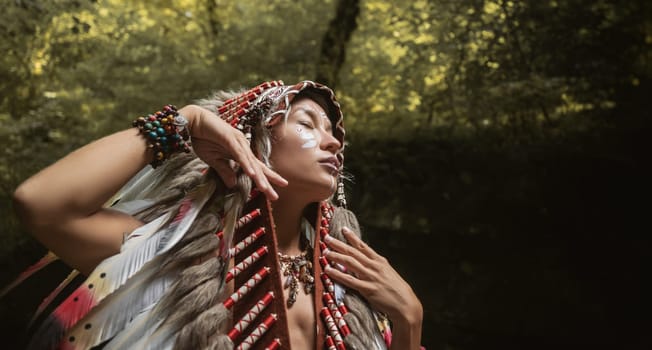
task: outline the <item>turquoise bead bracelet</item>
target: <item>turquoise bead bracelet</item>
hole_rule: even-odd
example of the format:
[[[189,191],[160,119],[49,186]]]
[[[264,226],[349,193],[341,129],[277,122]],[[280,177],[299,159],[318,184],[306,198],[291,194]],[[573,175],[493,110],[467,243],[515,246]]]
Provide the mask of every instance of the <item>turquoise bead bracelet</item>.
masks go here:
[[[144,136],[148,144],[148,148],[152,149],[154,158],[150,164],[154,168],[160,165],[173,154],[179,152],[190,152],[190,144],[186,118],[179,114],[175,106],[171,105],[165,105],[162,110],[144,117],[142,116],[133,121],[132,125],[139,129],[140,134]]]

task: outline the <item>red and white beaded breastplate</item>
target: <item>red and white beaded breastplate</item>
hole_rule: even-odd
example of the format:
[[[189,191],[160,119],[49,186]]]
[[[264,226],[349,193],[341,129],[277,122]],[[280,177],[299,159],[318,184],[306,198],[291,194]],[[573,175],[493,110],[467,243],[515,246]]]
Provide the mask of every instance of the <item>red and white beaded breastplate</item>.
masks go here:
[[[245,205],[243,212],[247,213],[237,223],[234,238],[234,245],[230,250],[230,256],[234,257],[234,266],[226,275],[226,281],[234,281],[234,293],[224,301],[224,305],[233,312],[233,327],[227,333],[235,345],[235,349],[290,349],[290,341],[287,317],[287,312],[279,266],[276,237],[270,203],[261,195],[257,195]],[[332,216],[332,207],[324,201],[319,206],[316,217],[316,232],[320,232],[314,240],[312,261],[315,280],[314,295],[315,315],[320,315],[317,320],[317,333],[314,349],[345,349],[343,340],[350,332],[342,314],[347,312],[345,304],[335,305],[334,284],[323,271],[324,264],[329,263],[321,254],[324,244],[321,238],[329,232],[329,223]]]

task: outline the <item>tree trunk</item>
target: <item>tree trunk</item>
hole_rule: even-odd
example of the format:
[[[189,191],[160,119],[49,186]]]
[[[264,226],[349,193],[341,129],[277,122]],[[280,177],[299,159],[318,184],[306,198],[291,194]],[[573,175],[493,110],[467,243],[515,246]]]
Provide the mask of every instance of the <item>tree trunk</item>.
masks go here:
[[[327,31],[323,37],[320,57],[317,66],[316,81],[327,85],[333,89],[337,84],[337,77],[340,69],[344,62],[346,53],[346,46],[350,39],[351,35],[357,27],[357,18],[360,11],[359,0],[338,0],[336,7],[336,15],[330,22]]]

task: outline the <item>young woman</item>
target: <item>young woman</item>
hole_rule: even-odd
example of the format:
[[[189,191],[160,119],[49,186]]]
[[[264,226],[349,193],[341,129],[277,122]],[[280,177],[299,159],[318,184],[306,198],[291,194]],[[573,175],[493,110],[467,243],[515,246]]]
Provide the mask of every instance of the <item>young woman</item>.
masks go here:
[[[30,345],[35,348],[185,348],[383,349],[419,349],[423,308],[412,290],[387,261],[362,241],[354,215],[346,209],[342,181],[344,133],[340,108],[331,89],[309,80],[288,86],[274,80],[239,94],[222,92],[176,111],[172,106],[133,122],[135,127],[110,135],[79,149],[25,181],[15,192],[15,207],[20,218],[32,234],[62,260],[89,278],[59,305],[43,323]],[[390,333],[387,318],[393,325]]]

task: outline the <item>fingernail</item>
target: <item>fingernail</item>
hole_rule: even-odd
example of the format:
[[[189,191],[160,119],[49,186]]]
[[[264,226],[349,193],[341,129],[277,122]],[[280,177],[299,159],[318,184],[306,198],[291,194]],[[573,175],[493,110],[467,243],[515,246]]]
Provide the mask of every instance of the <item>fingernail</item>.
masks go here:
[[[335,264],[338,269],[342,272],[346,273],[347,272],[347,268],[344,265],[337,263]]]
[[[331,235],[330,234],[326,234],[322,237],[324,237],[324,241],[328,242],[327,243],[331,241],[332,239]]]

